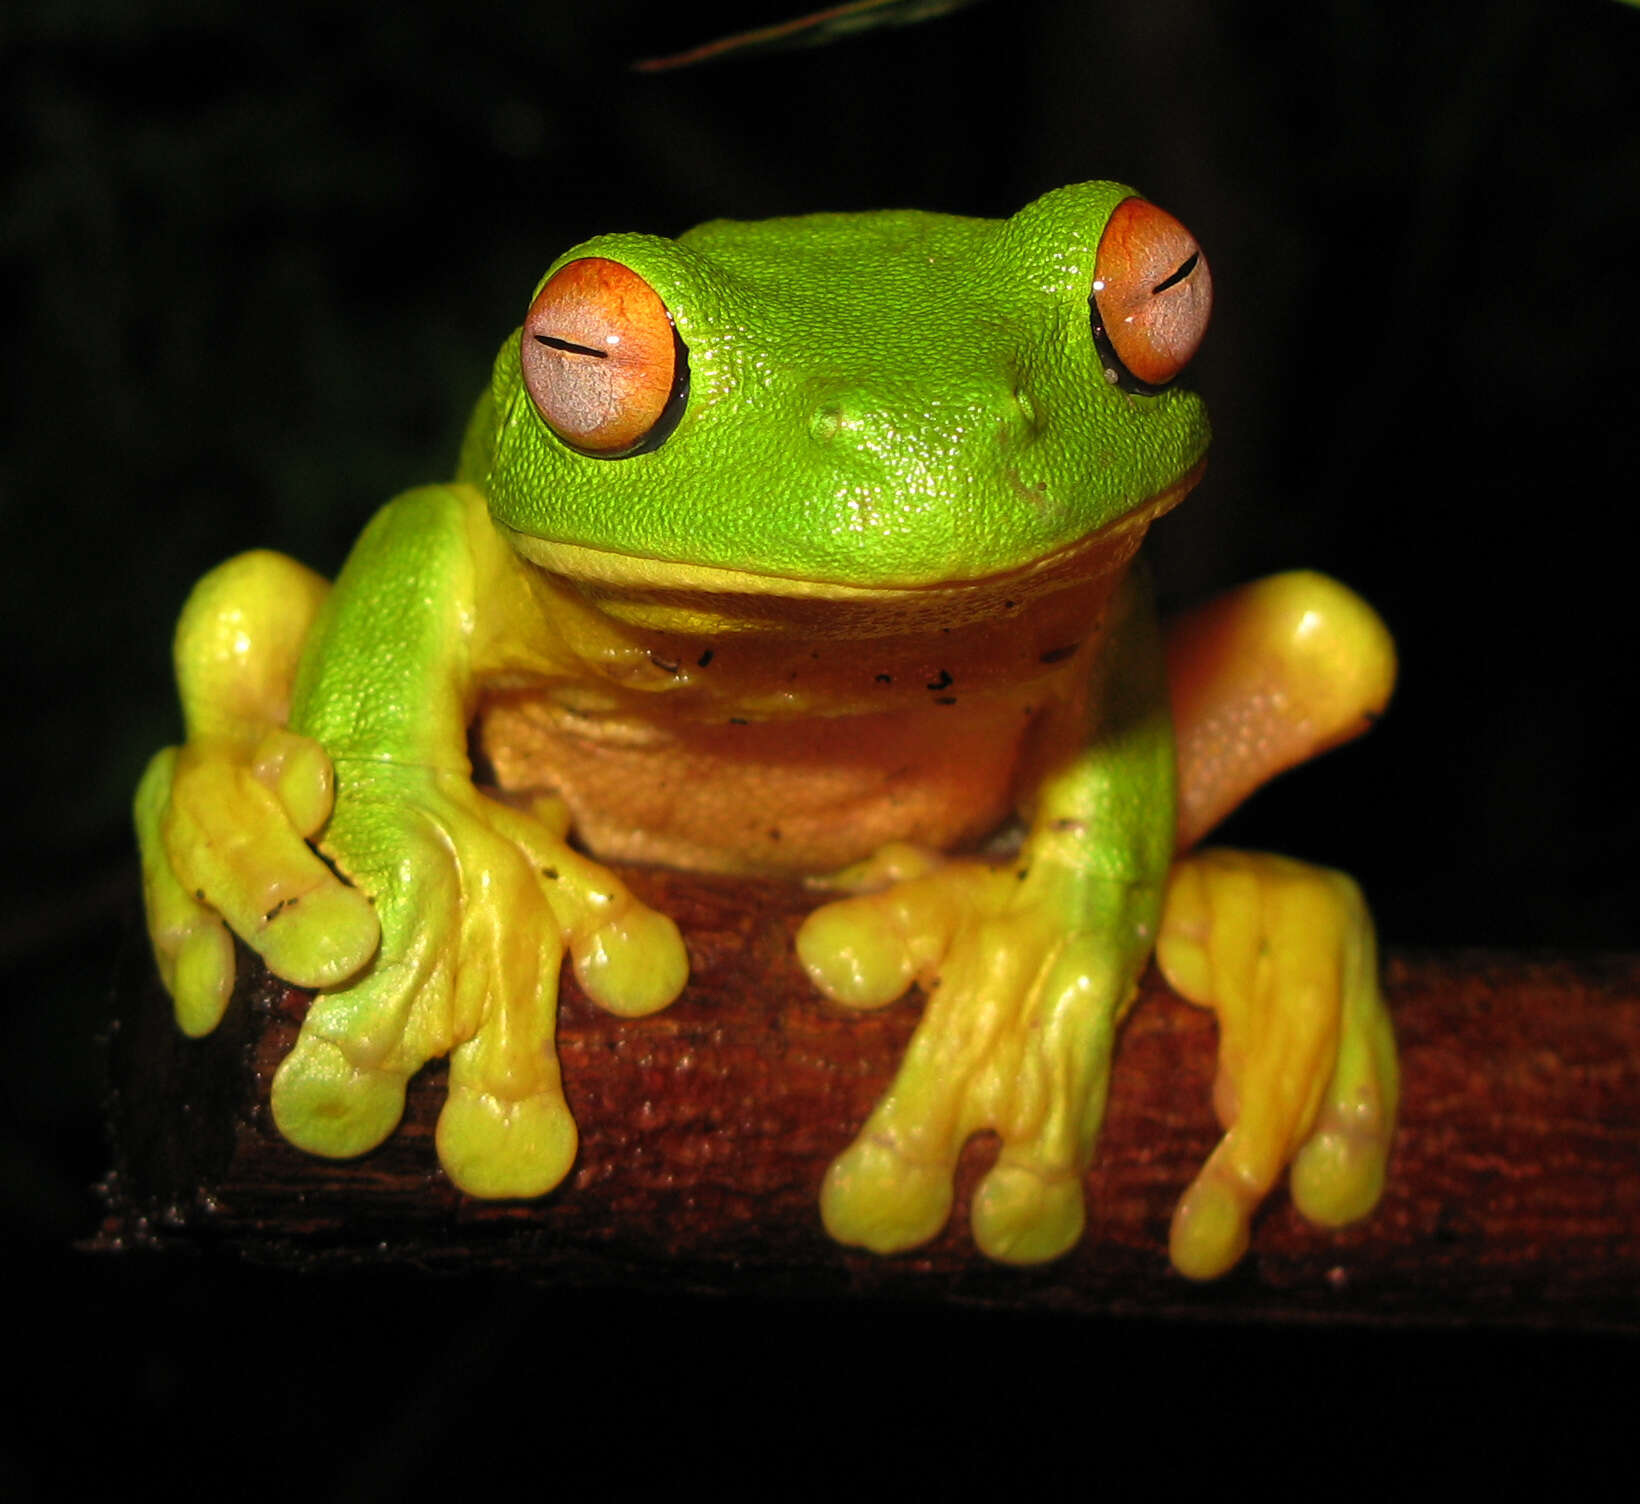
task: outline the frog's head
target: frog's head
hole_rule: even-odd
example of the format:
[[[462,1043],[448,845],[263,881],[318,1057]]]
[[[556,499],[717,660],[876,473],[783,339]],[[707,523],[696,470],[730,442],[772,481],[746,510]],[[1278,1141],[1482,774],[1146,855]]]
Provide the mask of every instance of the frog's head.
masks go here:
[[[540,284],[521,333],[501,350],[492,384],[493,437],[474,451],[469,476],[487,489],[493,514],[525,555],[566,574],[679,582],[727,570],[777,591],[927,587],[1015,572],[1113,530],[1132,532],[1185,494],[1199,473],[1209,436],[1201,399],[1169,385],[1199,344],[1211,301],[1207,265],[1184,227],[1119,184],[1091,183],[1053,191],[1003,222],[904,211],[706,224],[675,241],[636,234],[603,235],[566,251]]]

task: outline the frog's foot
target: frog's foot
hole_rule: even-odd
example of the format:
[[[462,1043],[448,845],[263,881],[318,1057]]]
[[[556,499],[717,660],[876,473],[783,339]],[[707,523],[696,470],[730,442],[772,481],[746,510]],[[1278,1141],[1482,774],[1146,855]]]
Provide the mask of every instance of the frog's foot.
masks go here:
[[[336,879],[305,845],[331,814],[333,787],[331,763],[318,743],[284,730],[291,684],[307,633],[329,590],[324,579],[282,555],[259,550],[229,560],[202,579],[190,596],[176,633],[175,654],[187,729],[187,745],[158,754],[144,775],[135,808],[150,933],[157,962],[184,1031],[197,1036],[215,1028],[231,992],[235,968],[231,929],[258,951],[276,973],[304,986],[329,986],[363,967],[377,944],[376,920],[364,899]]]
[[[682,986],[688,965],[674,925],[636,902],[609,873],[569,850],[543,823],[479,794],[459,775],[361,765],[350,774],[354,790],[327,832],[326,845],[361,888],[373,894],[384,937],[377,959],[351,986],[316,997],[295,1048],[274,1077],[273,1112],[281,1132],[301,1148],[333,1158],[370,1150],[396,1127],[408,1078],[433,1056],[450,1054],[449,1094],[436,1130],[440,1160],[453,1182],[470,1194],[491,1198],[539,1196],[560,1182],[574,1158],[577,1133],[563,1096],[553,1039],[559,964],[567,947],[588,994],[613,1011],[634,1015],[665,1006]]]
[[[1365,1216],[1381,1195],[1397,1103],[1398,1077],[1392,1028],[1378,986],[1376,948],[1371,918],[1354,882],[1341,874],[1273,856],[1216,850],[1180,858],[1169,881],[1157,959],[1173,988],[1218,1014],[1221,1040],[1214,1106],[1227,1133],[1178,1205],[1170,1237],[1173,1263],[1192,1278],[1212,1278],[1235,1264],[1247,1246],[1250,1218],[1287,1163],[1292,1163],[1291,1190],[1298,1209],[1312,1222],[1335,1227]]]
[[[822,1192],[822,1216],[833,1238],[883,1253],[908,1248],[935,1236],[950,1215],[956,1161],[967,1138],[984,1127],[997,1130],[1003,1147],[975,1196],[970,1219],[977,1245],[991,1257],[1020,1264],[1051,1260],[1076,1243],[1084,1224],[1082,1177],[1102,1117],[1113,1029],[1131,988],[1130,963],[1097,936],[1107,933],[1097,921],[1073,930],[1063,916],[1074,911],[1049,870],[961,861],[874,895],[845,899],[816,910],[798,935],[798,952],[813,982],[834,1001],[857,1008],[880,1007],[918,979],[929,991],[927,1007],[895,1080],[852,1145],[831,1165]]]

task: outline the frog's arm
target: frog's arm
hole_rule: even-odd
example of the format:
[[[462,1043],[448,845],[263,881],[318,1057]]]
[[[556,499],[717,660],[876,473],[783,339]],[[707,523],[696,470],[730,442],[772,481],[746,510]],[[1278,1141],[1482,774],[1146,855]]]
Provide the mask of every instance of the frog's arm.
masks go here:
[[[534,1196],[557,1184],[573,1159],[576,1133],[561,1091],[553,1038],[558,966],[566,947],[589,994],[614,1011],[636,1015],[665,1005],[683,985],[687,963],[674,925],[637,903],[609,873],[568,849],[560,828],[483,795],[472,785],[465,734],[480,683],[521,641],[532,608],[514,557],[497,535],[478,491],[455,485],[408,493],[380,512],[360,540],[312,632],[294,692],[291,728],[325,746],[337,767],[335,804],[320,847],[354,889],[367,896],[381,925],[381,949],[353,983],[315,998],[296,1046],[276,1074],[271,1097],[275,1120],[288,1139],[313,1152],[344,1157],[373,1147],[397,1125],[407,1078],[432,1056],[450,1053],[449,1096],[437,1129],[440,1158],[453,1181],[472,1194]]]
[[[1082,1179],[1103,1113],[1113,1037],[1155,941],[1174,828],[1173,758],[1159,638],[1143,587],[1129,581],[1086,696],[1063,711],[1090,720],[1082,746],[1042,781],[1028,839],[1012,864],[955,862],[883,892],[829,904],[811,917],[798,938],[799,952],[813,980],[834,999],[860,1008],[881,1005],[917,979],[929,990],[928,1005],[898,1076],[849,1150],[834,1163],[823,1190],[822,1212],[834,1237],[881,1251],[909,1247],[933,1235],[948,1217],[956,1159],[968,1136],[986,1126],[999,1132],[1003,1148],[973,1202],[975,1241],[992,1257],[1023,1263],[1055,1257],[1078,1240],[1084,1221]]]

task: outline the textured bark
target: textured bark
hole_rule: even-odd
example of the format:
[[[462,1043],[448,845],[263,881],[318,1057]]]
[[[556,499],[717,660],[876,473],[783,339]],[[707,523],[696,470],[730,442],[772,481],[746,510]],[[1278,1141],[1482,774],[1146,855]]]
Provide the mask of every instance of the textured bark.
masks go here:
[[[1251,1253],[1226,1280],[1195,1287],[1170,1270],[1165,1250],[1171,1207],[1217,1138],[1209,1103],[1216,1035],[1211,1017],[1176,1000],[1153,972],[1119,1042],[1108,1116],[1088,1185],[1089,1229],[1075,1251],[1043,1269],[1003,1269],[974,1253],[966,1224],[967,1197],[995,1148],[982,1138],[968,1148],[951,1225],[928,1247],[888,1260],[836,1247],[821,1230],[815,1196],[828,1161],[845,1146],[890,1077],[918,1016],[914,998],[872,1015],[847,1015],[818,999],[795,964],[790,940],[812,900],[790,887],[640,871],[627,874],[637,891],[680,921],[694,965],[686,995],[662,1015],[626,1023],[598,1012],[566,974],[558,1044],[582,1150],[566,1185],[537,1203],[482,1203],[458,1194],[439,1173],[432,1140],[445,1074],[437,1064],[414,1080],[400,1131],[361,1161],[329,1162],[294,1151],[271,1128],[267,1086],[299,1023],[307,998],[259,971],[244,978],[221,1030],[203,1042],[181,1038],[143,956],[134,959],[112,1050],[115,1160],[101,1247],[213,1245],[296,1266],[408,1262],[434,1269],[505,1269],[556,1283],[797,1296],[847,1293],[1006,1307],[1268,1319],[1481,1322],[1569,1327],[1640,1328],[1640,956],[1542,959],[1493,953],[1390,955],[1385,982],[1402,1052],[1403,1105],[1386,1198],[1368,1222],[1336,1234],[1307,1226],[1278,1189],[1255,1226]]]

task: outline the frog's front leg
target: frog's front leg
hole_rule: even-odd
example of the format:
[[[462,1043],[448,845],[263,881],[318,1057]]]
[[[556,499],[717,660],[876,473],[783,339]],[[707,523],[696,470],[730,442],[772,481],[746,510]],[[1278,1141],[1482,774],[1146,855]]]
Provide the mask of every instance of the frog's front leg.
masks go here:
[[[1082,1179],[1102,1120],[1114,1033],[1154,944],[1174,829],[1173,760],[1158,639],[1143,591],[1129,585],[1085,698],[1090,730],[1082,750],[1048,775],[1039,788],[1030,833],[1017,859],[1002,866],[959,860],[878,893],[829,904],[812,915],[798,938],[799,953],[814,982],[833,999],[852,1006],[880,1006],[920,980],[929,1002],[897,1077],[852,1145],[830,1168],[822,1194],[822,1214],[834,1238],[883,1252],[914,1246],[936,1233],[949,1215],[956,1162],[965,1140],[978,1129],[994,1128],[1003,1144],[972,1205],[975,1242],[991,1257],[1022,1264],[1054,1258],[1078,1240],[1084,1223]]]
[[[408,1076],[432,1055],[451,1053],[450,1096],[439,1126],[439,1152],[454,1181],[475,1195],[537,1195],[563,1176],[576,1141],[560,1087],[552,1040],[559,958],[568,949],[587,992],[610,1010],[634,1015],[665,1005],[684,983],[686,959],[674,925],[637,903],[609,873],[567,848],[562,820],[506,806],[474,788],[464,745],[468,715],[481,677],[502,645],[517,640],[529,596],[477,493],[461,486],[410,493],[382,510],[361,539],[335,588],[279,554],[246,554],[206,576],[186,607],[175,646],[188,740],[154,758],[136,801],[151,937],[182,1028],[198,1035],[215,1027],[233,985],[232,930],[259,952],[275,974],[318,991],[295,1048],[274,1078],[273,1116],[287,1138],[316,1153],[345,1157],[371,1148],[396,1126]]]
[[[564,1100],[553,1038],[560,963],[566,947],[589,994],[609,1010],[634,1016],[663,1007],[683,985],[687,963],[674,925],[637,902],[607,871],[568,848],[561,829],[476,791],[465,772],[339,757],[337,808],[323,835],[323,848],[358,889],[368,894],[382,925],[377,957],[353,982],[315,998],[295,1046],[274,1077],[271,1102],[276,1125],[289,1140],[312,1153],[344,1158],[373,1148],[397,1126],[409,1077],[431,1058],[449,1054],[448,1096],[436,1129],[440,1161],[453,1182],[470,1195],[529,1198],[553,1188],[568,1170],[576,1149],[576,1130]]]
[[[478,686],[488,673],[516,666],[504,656],[531,637],[533,601],[476,490],[438,486],[403,496],[379,513],[356,546],[311,636],[293,698],[292,727],[328,748],[336,766],[335,808],[320,837],[321,849],[353,887],[369,898],[381,927],[380,950],[356,978],[315,998],[294,1049],[275,1076],[271,1104],[280,1131],[305,1150],[340,1157],[371,1149],[397,1125],[408,1078],[430,1057],[450,1054],[449,1096],[437,1127],[441,1163],[462,1190],[489,1197],[538,1195],[559,1182],[574,1156],[576,1134],[561,1089],[553,1041],[559,961],[566,948],[589,995],[611,1011],[638,1015],[666,1005],[683,985],[688,966],[673,923],[638,903],[612,875],[567,847],[563,826],[494,800],[473,787],[465,734]]]

